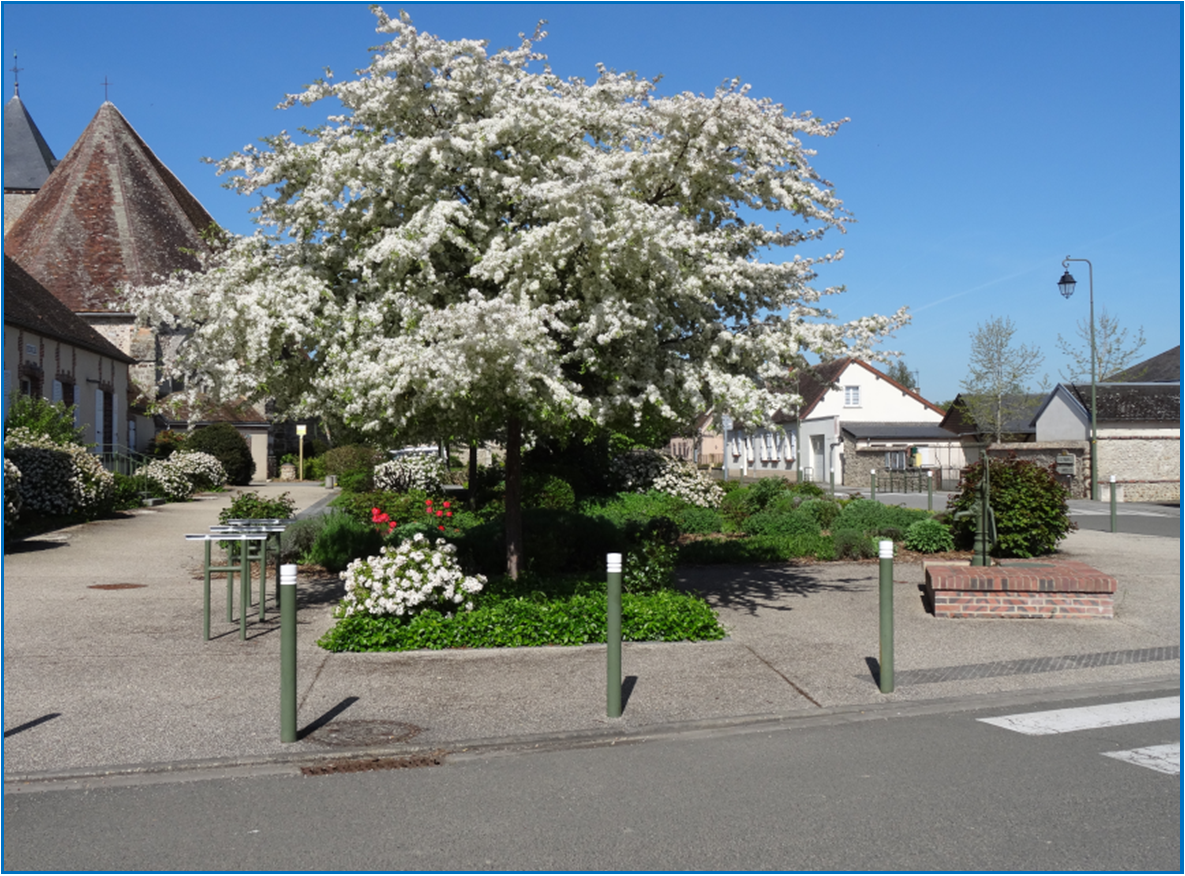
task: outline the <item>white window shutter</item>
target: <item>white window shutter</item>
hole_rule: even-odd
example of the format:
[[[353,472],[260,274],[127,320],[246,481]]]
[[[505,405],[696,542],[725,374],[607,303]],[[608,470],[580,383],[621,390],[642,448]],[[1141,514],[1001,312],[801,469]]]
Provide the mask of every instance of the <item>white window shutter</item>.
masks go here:
[[[97,452],[102,453],[103,441],[103,391],[97,388],[95,391],[95,442],[98,447]]]
[[[52,393],[51,402],[56,403],[61,402],[63,398],[63,390],[61,381],[54,379],[52,385]]]
[[[120,421],[118,406],[118,396],[113,393],[112,404],[112,450],[117,452],[120,445],[120,439],[118,429],[118,425]]]

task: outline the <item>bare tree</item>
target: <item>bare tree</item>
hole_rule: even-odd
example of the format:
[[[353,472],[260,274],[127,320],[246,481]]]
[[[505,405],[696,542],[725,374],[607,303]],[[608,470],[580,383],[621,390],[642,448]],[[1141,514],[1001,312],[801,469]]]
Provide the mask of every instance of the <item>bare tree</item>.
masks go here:
[[[1129,342],[1129,330],[1120,326],[1119,318],[1110,314],[1103,307],[1095,322],[1095,359],[1097,380],[1103,380],[1108,376],[1124,370],[1136,361],[1139,353],[1146,343],[1142,326]],[[1072,382],[1081,382],[1089,379],[1091,372],[1091,328],[1088,318],[1077,321],[1074,335],[1069,341],[1058,334],[1057,347],[1068,360],[1067,366],[1059,371],[1063,379]]]
[[[1029,345],[1012,346],[1012,340],[1017,328],[1010,317],[991,318],[970,334],[972,345],[967,377],[960,382],[963,391],[961,403],[967,415],[976,425],[976,431],[987,436],[992,443],[1003,441],[1005,435],[1017,430],[1036,409],[1040,400],[1033,397],[1031,384],[1041,368],[1044,358],[1038,347]],[[1042,375],[1038,389],[1042,390],[1048,385],[1047,375]]]

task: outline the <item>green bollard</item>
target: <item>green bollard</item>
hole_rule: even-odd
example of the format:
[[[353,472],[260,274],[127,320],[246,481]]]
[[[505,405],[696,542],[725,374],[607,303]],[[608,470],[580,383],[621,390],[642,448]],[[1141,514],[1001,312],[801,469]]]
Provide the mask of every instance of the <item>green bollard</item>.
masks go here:
[[[879,597],[880,619],[880,691],[885,694],[894,692],[893,631],[893,541],[883,539],[879,544]]]
[[[240,640],[246,640],[247,620],[251,590],[250,580],[251,576],[250,571],[249,542],[244,539],[240,544],[241,569],[240,594]]]
[[[289,564],[282,567],[280,587],[285,591],[281,601],[281,680],[280,705],[281,743],[297,742],[296,718],[297,714],[296,650],[297,638],[296,583],[297,569],[296,565]]]
[[[621,599],[622,577],[622,554],[610,552],[607,556],[607,653],[607,715],[611,718],[621,717],[622,708],[621,701],[622,685],[621,652]]]
[[[870,495],[871,501],[876,501],[876,488],[877,484],[876,479],[876,472],[874,468],[870,473]]]
[[[933,511],[933,471],[927,471],[928,483],[928,495],[927,510],[931,512]]]
[[[204,544],[205,555],[204,560],[204,640],[209,642],[210,636],[210,622],[211,600],[210,590],[211,580],[211,557],[212,543],[208,538]]]
[[[1110,532],[1117,533],[1117,511],[1116,476],[1111,474],[1110,479],[1110,517],[1111,527]]]

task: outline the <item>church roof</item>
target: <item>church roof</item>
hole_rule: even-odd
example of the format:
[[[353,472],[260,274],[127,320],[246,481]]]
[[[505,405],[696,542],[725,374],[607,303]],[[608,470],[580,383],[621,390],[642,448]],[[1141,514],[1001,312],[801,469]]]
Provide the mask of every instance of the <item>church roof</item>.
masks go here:
[[[33,201],[12,226],[5,238],[4,251],[18,260],[27,271],[75,312],[106,312],[119,309],[117,287],[132,284],[150,284],[178,268],[198,269],[198,258],[184,250],[202,250],[207,247],[200,234],[213,224],[212,217],[153,153],[112,103],[106,101]]]
[[[136,361],[124,353],[49,292],[10,257],[4,256],[3,293],[4,322],[49,337],[90,350],[121,362],[132,363]]]
[[[18,95],[14,95],[5,106],[3,126],[3,183],[5,191],[35,191],[40,189],[58,162]]]

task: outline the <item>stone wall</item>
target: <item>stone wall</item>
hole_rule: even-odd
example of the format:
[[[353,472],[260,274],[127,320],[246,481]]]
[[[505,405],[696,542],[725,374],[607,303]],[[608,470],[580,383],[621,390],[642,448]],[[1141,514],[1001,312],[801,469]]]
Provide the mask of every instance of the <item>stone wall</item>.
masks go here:
[[[1143,435],[1139,436],[1100,436],[1098,453],[1100,474],[1104,490],[1108,489],[1110,475],[1115,475],[1121,502],[1171,502],[1180,500],[1180,435],[1168,436]]]
[[[1056,466],[1058,456],[1073,456],[1075,460],[1075,473],[1071,475],[1056,474],[1057,480],[1069,490],[1070,498],[1089,498],[1090,457],[1088,441],[1064,441],[1062,442],[1022,442],[993,444],[988,451],[990,459],[1009,459],[1015,454],[1016,458],[1031,461],[1047,468]],[[969,454],[969,460],[977,459]]]

